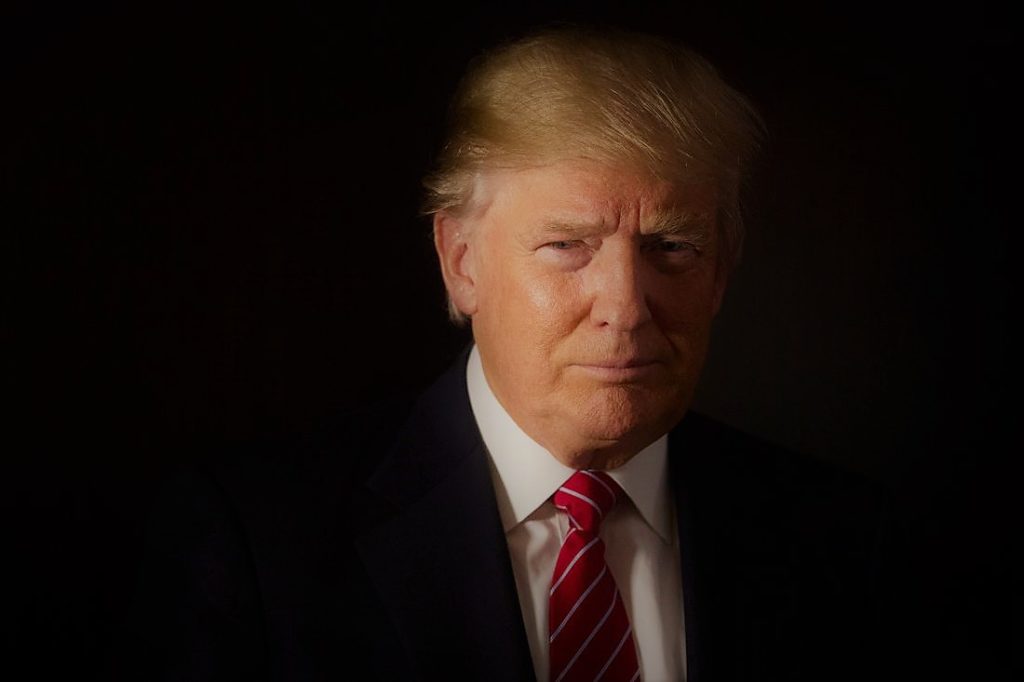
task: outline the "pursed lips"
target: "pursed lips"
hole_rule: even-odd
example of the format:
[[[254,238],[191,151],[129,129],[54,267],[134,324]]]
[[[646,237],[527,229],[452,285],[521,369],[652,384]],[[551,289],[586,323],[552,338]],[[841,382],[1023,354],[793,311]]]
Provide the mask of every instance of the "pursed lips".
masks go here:
[[[592,377],[602,381],[613,382],[623,382],[640,380],[653,375],[661,362],[650,358],[635,357],[637,358],[626,358],[606,359],[588,362],[575,363],[576,367]]]

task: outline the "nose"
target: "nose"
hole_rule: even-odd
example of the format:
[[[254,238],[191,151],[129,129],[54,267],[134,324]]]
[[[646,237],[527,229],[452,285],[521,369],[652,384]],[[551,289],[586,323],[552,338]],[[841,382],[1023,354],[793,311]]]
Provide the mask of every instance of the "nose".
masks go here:
[[[635,245],[626,243],[616,245],[606,244],[590,264],[589,283],[591,298],[591,321],[597,326],[616,331],[631,331],[640,327],[652,319],[645,283],[644,265],[639,249]]]

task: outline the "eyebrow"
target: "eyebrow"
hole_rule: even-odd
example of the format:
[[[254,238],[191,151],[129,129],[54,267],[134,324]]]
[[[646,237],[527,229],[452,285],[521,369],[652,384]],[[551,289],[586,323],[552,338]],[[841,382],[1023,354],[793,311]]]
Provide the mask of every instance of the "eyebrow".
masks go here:
[[[643,236],[685,236],[695,238],[706,238],[710,236],[715,224],[715,219],[713,215],[701,212],[680,212],[676,211],[657,215],[648,229],[643,232]]]
[[[578,237],[593,236],[608,231],[606,227],[600,222],[579,221],[556,219],[551,219],[541,224],[541,232],[545,234],[556,234],[560,236],[573,237]]]
[[[647,228],[642,231],[641,236],[645,237],[656,236],[686,236],[694,238],[709,238],[715,222],[714,216],[706,213],[686,212],[674,211],[656,215]],[[603,223],[597,222],[551,219],[541,224],[541,231],[546,234],[556,234],[568,237],[581,237],[598,235],[610,231]]]

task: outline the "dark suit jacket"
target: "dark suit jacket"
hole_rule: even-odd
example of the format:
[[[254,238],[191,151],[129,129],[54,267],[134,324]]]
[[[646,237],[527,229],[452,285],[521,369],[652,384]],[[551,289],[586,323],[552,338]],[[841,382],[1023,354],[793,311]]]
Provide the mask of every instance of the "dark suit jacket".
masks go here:
[[[134,611],[126,620],[126,640],[117,650],[115,675],[135,679],[228,680],[529,680],[533,671],[509,558],[490,478],[488,459],[469,406],[463,357],[417,400],[346,415],[297,445],[212,459],[199,470],[176,478],[156,503]],[[669,451],[680,533],[688,670],[690,681],[746,679],[878,679],[891,669],[876,667],[888,651],[885,624],[894,622],[883,571],[887,544],[884,498],[870,485],[691,413],[670,433]]]

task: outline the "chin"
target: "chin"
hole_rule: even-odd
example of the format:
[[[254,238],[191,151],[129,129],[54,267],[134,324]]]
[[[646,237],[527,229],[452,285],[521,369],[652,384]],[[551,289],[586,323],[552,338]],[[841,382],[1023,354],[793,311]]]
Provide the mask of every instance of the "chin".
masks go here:
[[[631,387],[618,387],[600,391],[584,404],[582,412],[578,416],[581,432],[588,434],[594,441],[619,442],[634,439],[655,439],[674,424],[674,412],[678,411],[678,403],[667,402],[652,395],[648,390]]]

